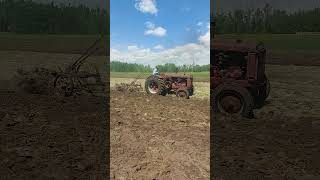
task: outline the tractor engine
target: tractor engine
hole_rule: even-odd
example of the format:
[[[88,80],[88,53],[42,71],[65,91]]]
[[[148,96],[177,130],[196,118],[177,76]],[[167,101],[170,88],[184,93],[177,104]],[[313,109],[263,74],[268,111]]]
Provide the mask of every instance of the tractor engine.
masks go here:
[[[236,66],[233,66],[229,67],[226,71],[225,76],[226,78],[241,79],[243,77],[243,73],[241,69],[241,67]]]
[[[173,89],[177,89],[181,87],[187,87],[187,80],[183,78],[171,78],[168,83],[169,84],[170,82],[171,86],[170,88]]]
[[[236,58],[232,56],[234,55],[229,55],[221,54],[220,52],[216,58],[215,67],[213,70],[213,74],[215,77],[237,79],[242,79],[245,77],[246,67],[245,60],[240,58]]]

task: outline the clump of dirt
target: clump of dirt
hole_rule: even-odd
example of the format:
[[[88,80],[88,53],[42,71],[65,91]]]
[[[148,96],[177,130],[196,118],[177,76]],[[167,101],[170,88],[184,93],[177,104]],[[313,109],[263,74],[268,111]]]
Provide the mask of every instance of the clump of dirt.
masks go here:
[[[136,92],[134,93],[138,92],[141,92],[143,89],[140,83],[136,82],[137,81],[133,81],[130,83],[125,83],[115,84],[115,90],[121,92],[131,92],[129,93]]]
[[[40,68],[36,67],[30,70],[27,70],[20,68],[17,71],[17,72],[14,77],[13,81],[14,81],[16,90],[23,92],[34,94],[42,94],[47,95],[52,93],[54,88],[54,85],[53,85],[55,77],[56,77],[57,73],[56,71],[45,68]]]

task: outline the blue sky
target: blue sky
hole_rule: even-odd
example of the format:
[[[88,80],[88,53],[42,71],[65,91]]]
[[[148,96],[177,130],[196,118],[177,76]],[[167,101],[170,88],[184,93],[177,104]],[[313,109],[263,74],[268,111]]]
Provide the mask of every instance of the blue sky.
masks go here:
[[[198,49],[203,51],[207,43],[209,30],[208,24],[210,19],[210,0],[110,0],[111,46],[111,59],[129,62],[144,63],[152,65],[167,63],[173,60],[183,62],[174,62],[180,64],[186,64],[190,63],[190,58],[183,50],[190,51],[190,49]],[[197,64],[206,64],[205,60],[201,57]],[[198,53],[193,52],[192,59],[198,59],[193,56]],[[182,60],[180,56],[188,58],[189,60]],[[207,62],[209,64],[209,56]],[[149,54],[149,60],[147,59]]]

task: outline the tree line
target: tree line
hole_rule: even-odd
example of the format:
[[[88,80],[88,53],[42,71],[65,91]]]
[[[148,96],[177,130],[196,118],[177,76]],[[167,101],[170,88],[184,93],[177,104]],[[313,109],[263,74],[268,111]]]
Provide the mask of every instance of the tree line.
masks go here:
[[[156,66],[159,72],[201,72],[210,71],[210,65],[181,65],[179,66],[174,64],[168,63],[167,64],[159,65]],[[145,65],[134,63],[129,63],[116,61],[112,61],[110,64],[110,71],[113,72],[149,72],[151,73],[153,69],[150,65]]]
[[[158,65],[156,66],[158,70],[158,71],[163,72],[201,72],[210,71],[210,65],[182,65],[178,66],[174,64],[170,63],[167,63],[163,65]]]
[[[293,12],[289,12],[284,10],[274,9],[271,5],[267,4],[262,8],[241,10],[237,10],[220,13],[216,17],[216,34],[233,33],[276,33],[287,34],[299,32],[320,32],[320,8],[316,8],[309,10],[301,10]]]
[[[152,72],[152,67],[151,69],[150,65],[145,65],[134,63],[128,63],[116,61],[111,61],[110,64],[110,71],[113,72]]]
[[[30,0],[0,0],[0,32],[27,33],[59,34],[106,34],[109,27],[109,15],[105,9],[99,8],[92,9],[83,5],[76,6],[61,4],[54,4],[53,2],[48,4],[34,2]]]

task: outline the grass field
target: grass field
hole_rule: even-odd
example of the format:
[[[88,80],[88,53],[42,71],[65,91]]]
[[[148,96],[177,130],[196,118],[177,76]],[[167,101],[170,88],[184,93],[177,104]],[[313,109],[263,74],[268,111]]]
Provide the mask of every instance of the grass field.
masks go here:
[[[67,53],[76,54],[84,52],[95,40],[99,38],[99,35],[54,35],[24,34],[0,33],[0,51],[12,51],[10,50],[18,51],[28,51],[39,52],[60,53]],[[102,41],[100,45],[101,49],[96,54],[102,55],[106,55],[106,51],[108,43],[107,37],[104,42]]]
[[[88,46],[95,40],[100,36],[98,35],[55,35],[23,34],[0,33],[0,50],[22,50],[45,52],[77,52]],[[239,39],[263,41],[270,50],[275,51],[290,51],[288,50],[300,51],[317,52],[320,47],[320,34],[305,34],[243,34],[239,35],[235,34],[217,35],[216,38],[221,39],[221,38],[225,39]],[[105,48],[108,43],[104,43]]]
[[[271,64],[290,65],[313,65],[320,66],[320,34],[305,34],[251,34],[237,35],[233,34],[223,35],[217,35],[217,38],[227,38],[260,41],[264,42],[268,51],[268,59],[267,63]],[[77,54],[81,53],[95,41],[99,35],[30,35],[22,34],[0,33],[0,51],[26,51],[41,52],[54,53]],[[107,37],[100,47],[102,48],[96,53],[99,55],[106,55],[108,47],[108,38]]]
[[[239,39],[237,38],[248,40],[252,40],[261,41],[265,43],[265,45],[273,51],[284,51],[295,50],[314,51],[318,51],[320,48],[320,34],[257,34],[244,34],[240,35],[230,34],[228,35],[221,35],[217,36],[217,38],[221,38],[228,39],[228,38],[235,39]]]
[[[153,73],[150,72],[142,72],[144,73],[136,72],[110,72],[110,77],[113,78],[130,78],[145,79]],[[185,74],[192,74],[194,78],[194,81],[201,82],[208,82],[209,80],[209,72],[194,72],[188,73],[188,72]],[[178,72],[181,73],[183,72]]]

